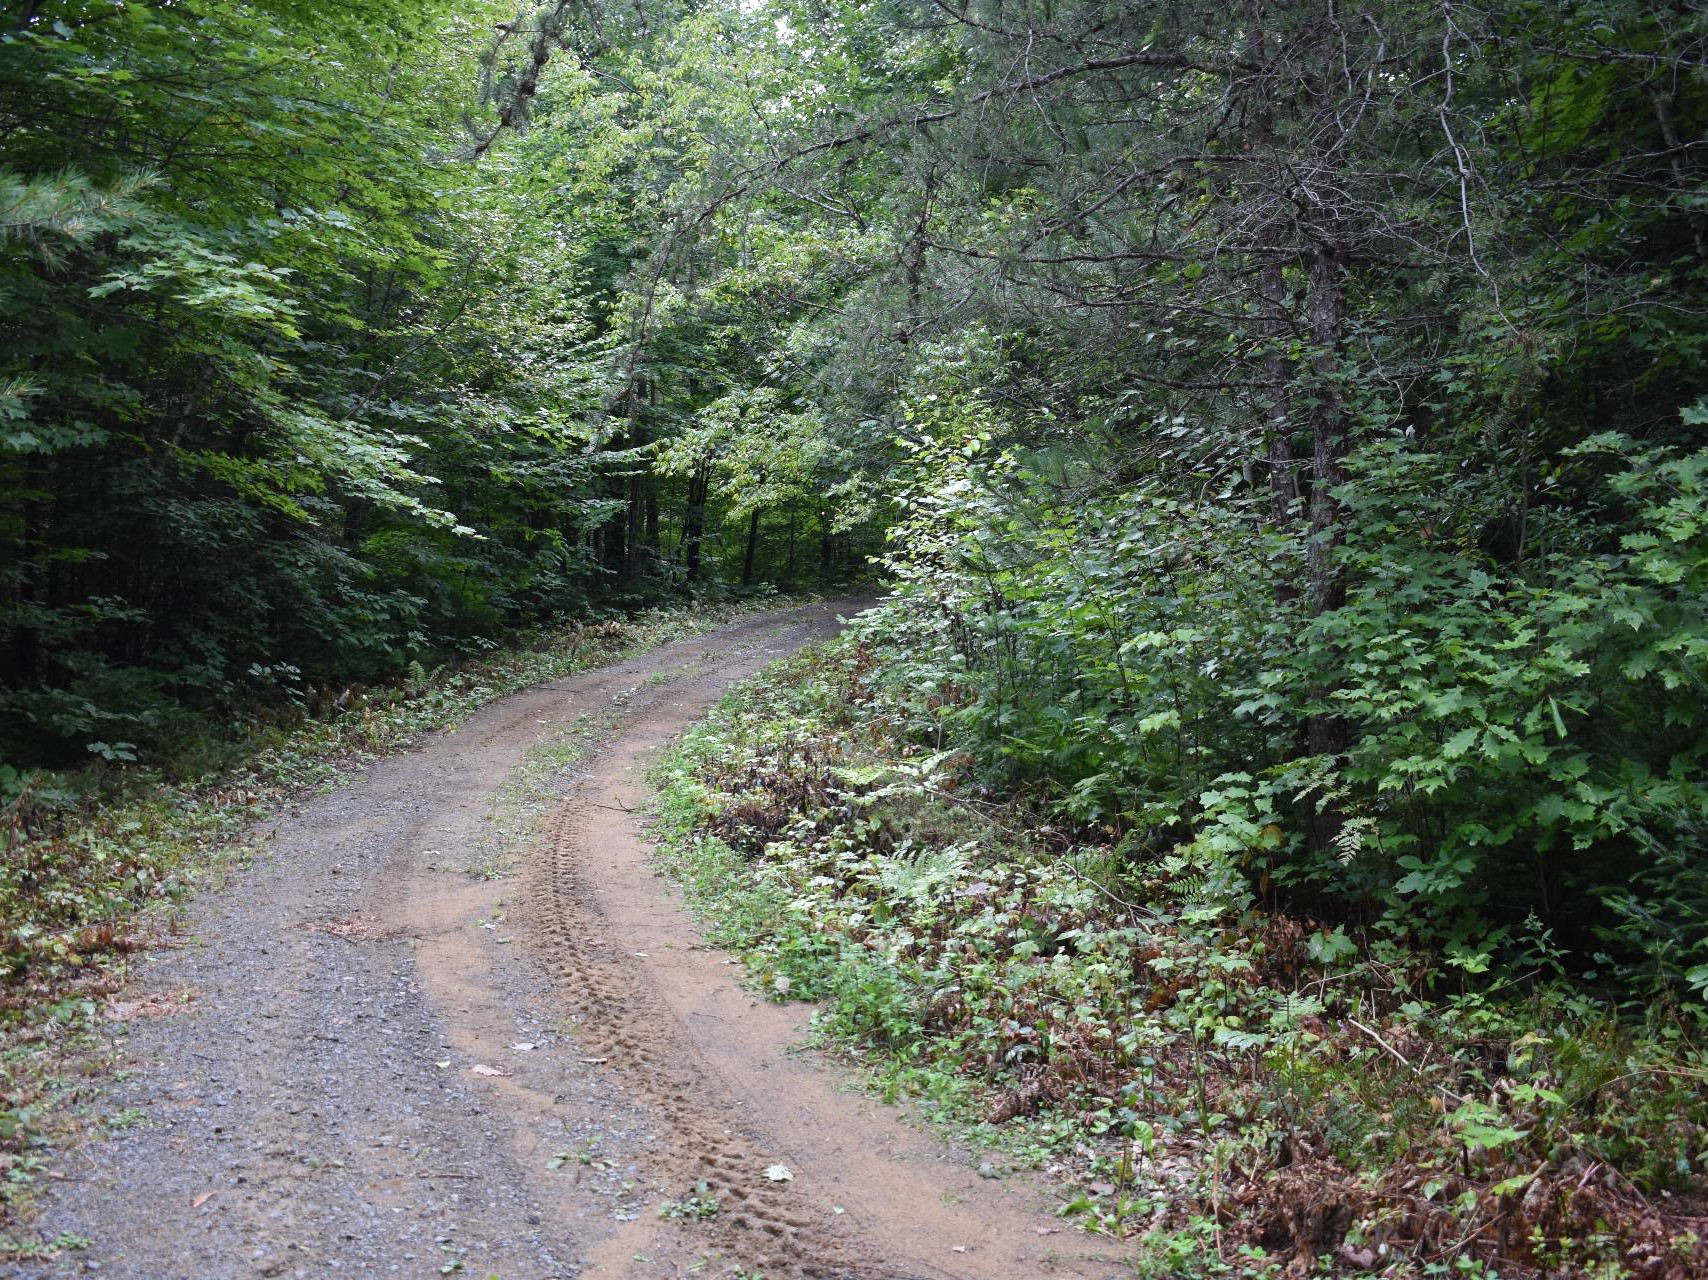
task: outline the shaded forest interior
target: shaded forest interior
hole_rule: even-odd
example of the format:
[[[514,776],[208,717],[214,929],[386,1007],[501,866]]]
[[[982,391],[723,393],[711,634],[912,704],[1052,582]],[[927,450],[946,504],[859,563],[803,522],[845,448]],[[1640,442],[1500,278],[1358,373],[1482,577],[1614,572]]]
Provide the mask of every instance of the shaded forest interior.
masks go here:
[[[770,586],[821,587],[876,572],[895,594],[863,634],[862,669],[898,738],[951,763],[960,782],[1103,854],[1123,895],[1166,884],[1207,913],[1271,912],[1312,922],[1314,959],[1432,953],[1445,986],[1561,979],[1669,1043],[1700,1044],[1708,938],[1708,12],[1694,0],[742,0],[692,4],[357,0],[30,0],[0,25],[0,800],[47,795],[90,761],[149,768],[272,714],[325,713],[353,686],[415,687],[435,668],[551,620]],[[1643,1185],[1699,1180],[1708,1151],[1678,1136]]]

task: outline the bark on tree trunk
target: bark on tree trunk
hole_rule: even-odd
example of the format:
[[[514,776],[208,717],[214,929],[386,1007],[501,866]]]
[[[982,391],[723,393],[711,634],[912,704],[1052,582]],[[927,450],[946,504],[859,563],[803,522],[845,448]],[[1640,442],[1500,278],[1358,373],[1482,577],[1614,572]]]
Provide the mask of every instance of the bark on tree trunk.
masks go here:
[[[1348,409],[1338,384],[1340,352],[1346,317],[1341,251],[1327,243],[1319,247],[1311,261],[1311,326],[1317,351],[1313,361],[1317,376],[1316,407],[1313,413],[1313,449],[1309,539],[1307,557],[1311,609],[1315,616],[1337,609],[1345,602],[1345,581],[1334,556],[1339,540],[1340,506],[1332,491],[1344,480],[1343,462],[1348,442]],[[1316,756],[1341,756],[1350,742],[1345,718],[1325,710],[1309,717],[1306,727],[1307,752]],[[1340,813],[1332,807],[1317,815],[1308,836],[1314,848],[1330,846],[1344,825]],[[1325,702],[1333,690],[1321,689],[1314,694],[1319,702]]]
[[[1264,262],[1259,271],[1259,290],[1262,308],[1260,326],[1265,342],[1265,376],[1272,389],[1268,413],[1266,457],[1272,517],[1277,525],[1285,526],[1297,518],[1299,489],[1291,440],[1291,402],[1288,361],[1282,345],[1287,329],[1284,304],[1285,290],[1283,268],[1279,260]],[[1279,253],[1278,245],[1265,244],[1266,252]],[[1292,592],[1291,584],[1283,584],[1283,591]]]
[[[1300,493],[1292,440],[1291,370],[1284,344],[1290,327],[1286,304],[1283,240],[1284,229],[1278,212],[1264,220],[1257,233],[1259,330],[1264,343],[1264,377],[1270,388],[1266,430],[1265,455],[1272,519],[1278,527],[1286,528],[1302,516],[1298,508]],[[1253,105],[1251,136],[1262,162],[1274,146],[1273,77],[1270,72],[1270,48],[1260,0],[1243,0],[1248,55],[1252,65],[1249,94]],[[1277,597],[1284,603],[1296,597],[1296,585],[1283,575],[1276,585]],[[1272,192],[1258,198],[1276,199]]]
[[[622,576],[627,583],[638,582],[643,568],[645,480],[644,469],[631,460],[630,464],[634,469],[627,479],[626,489],[625,548],[622,563]],[[640,417],[641,400],[645,394],[645,381],[636,375],[629,392],[629,427],[627,442],[630,449],[638,449],[646,443],[646,432]]]
[[[700,578],[705,506],[709,481],[709,477],[704,467],[699,467],[692,473],[689,480],[686,515],[684,521],[683,547],[686,577],[689,582],[696,582]]]
[[[1305,83],[1314,104],[1312,151],[1298,190],[1309,213],[1308,322],[1312,344],[1312,438],[1307,555],[1307,584],[1312,615],[1319,617],[1344,605],[1347,590],[1337,556],[1343,513],[1334,491],[1344,480],[1344,460],[1350,444],[1351,411],[1341,384],[1347,320],[1346,273],[1352,261],[1346,238],[1349,223],[1342,171],[1345,136],[1334,87],[1339,71],[1332,33],[1338,31],[1338,15],[1330,6],[1320,46],[1313,51],[1321,69]],[[1341,758],[1349,745],[1348,723],[1332,709],[1333,684],[1311,690],[1316,709],[1305,724],[1306,750],[1311,756]],[[1332,848],[1344,829],[1344,816],[1337,804],[1325,803],[1309,820],[1306,838],[1312,849]]]
[[[904,272],[907,297],[907,313],[898,336],[904,345],[912,342],[914,336],[921,326],[923,291],[927,259],[927,245],[931,208],[937,184],[937,173],[934,165],[926,171],[919,213],[907,248]]]
[[[22,688],[40,682],[41,641],[34,627],[26,622],[15,627],[11,637],[10,683]],[[26,555],[40,552],[39,544],[44,535],[42,505],[37,499],[27,498],[22,504],[19,545]],[[40,587],[39,572],[26,571],[18,575],[13,598],[22,608],[18,611],[27,618],[30,605],[38,602]],[[43,478],[44,466],[26,455],[18,491],[27,494],[53,492]]]
[[[1310,262],[1310,320],[1315,351],[1313,359],[1316,404],[1312,414],[1313,446],[1310,534],[1307,559],[1312,609],[1316,615],[1341,607],[1345,598],[1344,581],[1333,556],[1339,539],[1340,506],[1332,490],[1344,481],[1343,463],[1348,441],[1347,404],[1338,384],[1346,318],[1346,302],[1342,274],[1345,256],[1339,245],[1330,242],[1317,245]]]
[[[626,562],[625,539],[624,540],[625,522],[619,518],[613,518],[602,527],[603,543],[602,565],[609,571],[620,574]]]
[[[637,471],[628,478],[625,530],[625,554],[623,562],[623,575],[626,581],[633,583],[639,580],[642,574],[644,546],[644,475]]]
[[[756,559],[760,521],[760,512],[756,507],[750,518],[744,561],[743,572],[741,581],[743,586],[753,586],[756,564]]]

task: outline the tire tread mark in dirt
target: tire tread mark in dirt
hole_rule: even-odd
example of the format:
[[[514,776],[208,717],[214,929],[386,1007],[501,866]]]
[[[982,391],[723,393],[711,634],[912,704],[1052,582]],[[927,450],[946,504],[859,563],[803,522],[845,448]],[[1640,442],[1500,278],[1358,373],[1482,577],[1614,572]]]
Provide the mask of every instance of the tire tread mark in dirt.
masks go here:
[[[619,1074],[630,1093],[660,1115],[658,1163],[689,1186],[702,1179],[723,1208],[704,1224],[709,1234],[744,1257],[757,1245],[765,1251],[748,1259],[768,1276],[799,1276],[809,1280],[913,1280],[914,1275],[854,1260],[842,1242],[788,1204],[787,1184],[761,1181],[768,1159],[729,1127],[728,1116],[695,1100],[707,1087],[693,1048],[674,1032],[671,1013],[649,989],[641,967],[601,938],[581,854],[595,810],[585,798],[572,795],[548,821],[529,889],[531,910],[570,1007],[580,1018],[576,1039],[605,1058],[604,1068]]]

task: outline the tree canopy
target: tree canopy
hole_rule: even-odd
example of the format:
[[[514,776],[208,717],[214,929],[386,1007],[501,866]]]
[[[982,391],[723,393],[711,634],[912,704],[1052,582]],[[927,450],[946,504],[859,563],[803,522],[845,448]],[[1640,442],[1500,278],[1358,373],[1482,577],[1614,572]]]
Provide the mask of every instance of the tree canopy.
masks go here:
[[[876,565],[897,589],[885,621],[886,665],[927,736],[965,752],[982,776],[1113,840],[1135,867],[1186,855],[1231,892],[1430,933],[1467,969],[1543,929],[1591,966],[1708,986],[1705,502],[1708,22],[1698,5],[1291,0],[814,0],[618,6],[563,0],[520,13],[489,3],[28,3],[0,35],[0,650],[0,754],[19,767],[155,756],[241,708],[303,699],[305,689],[393,680],[543,618],[690,589],[823,582]]]
[[[665,441],[657,471],[703,478],[737,521],[826,499],[817,521],[876,520],[889,530],[891,672],[915,694],[922,730],[967,750],[1002,787],[1034,790],[1144,863],[1183,848],[1278,902],[1396,916],[1437,934],[1468,968],[1529,930],[1554,930],[1580,956],[1703,983],[1708,905],[1693,888],[1704,851],[1703,558],[1704,15],[1641,4],[989,3],[765,4],[621,14],[561,3],[511,25],[489,56],[490,89],[520,153],[560,148],[607,193],[620,183],[632,254],[621,342],[632,447]]]

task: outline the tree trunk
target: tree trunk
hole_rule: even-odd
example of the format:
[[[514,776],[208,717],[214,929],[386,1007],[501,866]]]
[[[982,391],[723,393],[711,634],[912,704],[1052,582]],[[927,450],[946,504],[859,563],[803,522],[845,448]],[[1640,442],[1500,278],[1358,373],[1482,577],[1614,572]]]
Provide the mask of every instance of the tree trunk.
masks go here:
[[[602,528],[603,542],[602,566],[611,572],[620,574],[626,562],[625,539],[625,523],[620,517],[611,519]]]
[[[918,215],[906,251],[904,274],[908,309],[897,336],[902,344],[909,344],[922,326],[922,305],[927,259],[927,245],[932,202],[937,184],[937,172],[934,164],[926,172]]]
[[[1315,53],[1320,69],[1305,84],[1314,104],[1313,145],[1298,191],[1309,211],[1306,233],[1310,236],[1308,322],[1312,344],[1311,368],[1313,401],[1307,563],[1309,602],[1313,617],[1341,608],[1346,598],[1345,581],[1336,556],[1342,532],[1342,510],[1333,490],[1345,480],[1344,460],[1350,444],[1351,412],[1342,385],[1347,316],[1346,273],[1352,259],[1346,241],[1348,223],[1342,168],[1345,136],[1333,86],[1337,84],[1336,43],[1325,35]],[[1311,690],[1316,709],[1305,724],[1306,750],[1312,756],[1341,758],[1349,746],[1349,728],[1344,718],[1332,710],[1334,684]],[[1344,829],[1344,816],[1337,805],[1327,802],[1310,819],[1305,837],[1312,848],[1322,850],[1332,847]],[[1331,8],[1328,30],[1338,30],[1338,20]]]
[[[1340,537],[1340,508],[1332,490],[1344,481],[1343,463],[1348,443],[1348,410],[1339,382],[1346,316],[1346,301],[1342,274],[1345,255],[1338,245],[1331,242],[1316,246],[1310,264],[1310,321],[1314,346],[1315,404],[1312,416],[1313,452],[1309,542],[1307,559],[1312,612],[1319,615],[1340,607],[1345,601],[1344,581],[1333,556]]]
[[[1266,458],[1272,519],[1279,526],[1285,527],[1298,517],[1299,488],[1291,439],[1291,415],[1290,372],[1283,343],[1287,330],[1283,266],[1277,257],[1260,266],[1258,286],[1261,303],[1260,329],[1265,341],[1264,374],[1270,390],[1266,436]],[[1280,252],[1267,230],[1263,236],[1265,253],[1276,254]],[[1293,584],[1284,580],[1279,588],[1286,597],[1293,593]]]
[[[633,583],[639,580],[642,573],[644,547],[644,512],[645,506],[644,487],[645,475],[638,470],[628,477],[627,492],[627,507],[625,525],[625,553],[623,561],[623,575],[626,582]]]
[[[702,465],[690,475],[683,535],[683,548],[686,577],[689,582],[699,581],[701,567],[701,550],[704,533],[704,517],[709,481],[706,469]]]
[[[1343,462],[1348,443],[1348,411],[1337,381],[1346,314],[1341,254],[1335,245],[1321,245],[1311,261],[1311,327],[1316,350],[1313,363],[1316,373],[1309,539],[1307,561],[1312,613],[1319,616],[1345,603],[1345,582],[1335,558],[1340,532],[1340,506],[1332,491],[1344,478]],[[1314,756],[1339,757],[1350,745],[1346,719],[1328,710],[1318,710],[1306,723],[1307,752]],[[1316,815],[1308,835],[1313,848],[1329,847],[1344,825],[1339,811],[1331,806]],[[1317,689],[1313,699],[1327,704],[1333,689]]]
[[[41,677],[41,647],[38,633],[28,620],[31,612],[30,606],[39,602],[41,579],[39,568],[24,568],[16,575],[13,597],[17,605],[14,616],[25,619],[14,627],[10,640],[10,682],[21,688],[38,683]],[[22,504],[19,539],[16,544],[25,559],[41,556],[43,533],[42,503],[36,497],[26,496]],[[52,488],[42,478],[45,467],[27,454],[22,464],[21,481],[14,491],[26,495],[52,493]]]
[[[756,558],[760,525],[760,509],[755,508],[750,518],[749,529],[747,537],[742,577],[741,582],[744,587],[753,585],[756,565]]]
[[[1281,216],[1279,210],[1264,219],[1256,235],[1258,264],[1259,330],[1264,346],[1264,373],[1269,392],[1265,449],[1272,518],[1278,526],[1285,527],[1298,517],[1299,486],[1291,438],[1290,368],[1284,346],[1289,327],[1286,308]],[[1269,70],[1269,45],[1259,0],[1243,0],[1248,54],[1253,67],[1248,96],[1252,103],[1251,139],[1262,163],[1268,160],[1274,144],[1273,94],[1275,81]],[[1294,585],[1284,577],[1276,589],[1283,602],[1294,595]],[[1277,200],[1275,192],[1260,193],[1259,199]]]
[[[626,583],[637,583],[642,575],[645,545],[645,521],[646,469],[631,457],[630,466],[634,469],[628,478],[626,489],[625,551],[622,562],[622,576]],[[652,396],[649,380],[641,372],[633,372],[625,392],[628,420],[627,446],[631,450],[638,450],[648,443],[647,429],[643,417],[643,406]]]

